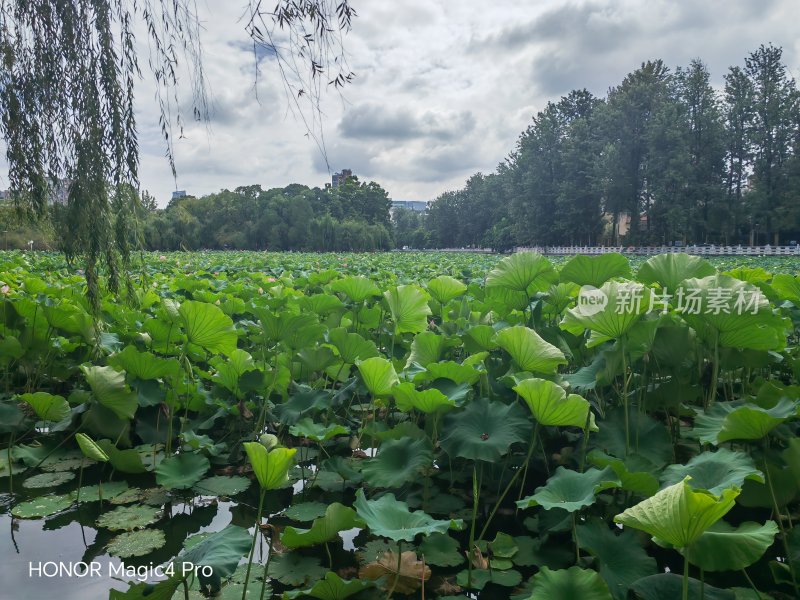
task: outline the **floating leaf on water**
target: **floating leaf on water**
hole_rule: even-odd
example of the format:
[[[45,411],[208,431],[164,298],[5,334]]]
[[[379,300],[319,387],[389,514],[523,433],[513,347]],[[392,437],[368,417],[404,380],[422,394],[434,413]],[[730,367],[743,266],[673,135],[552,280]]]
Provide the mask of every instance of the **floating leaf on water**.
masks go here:
[[[10,474],[16,475],[17,474],[25,471],[28,468],[19,463],[12,461],[11,468],[9,470],[9,464],[6,457],[2,456],[0,459],[0,477],[6,477]]]
[[[442,567],[452,567],[457,566],[464,562],[465,558],[461,551],[458,541],[446,534],[436,533],[424,538],[419,547],[419,552],[424,558],[426,564],[430,564]]]
[[[371,586],[372,584],[359,579],[343,580],[335,572],[328,572],[324,578],[316,582],[312,587],[307,589],[284,592],[284,598],[291,600],[295,598],[308,596],[321,600],[343,600],[352,596]]]
[[[529,600],[551,600],[555,598],[579,598],[583,600],[612,600],[612,596],[609,591],[608,586],[598,573],[594,571],[574,566],[568,569],[554,570],[544,567],[533,577],[533,592]],[[677,596],[664,596],[672,599]]]
[[[67,482],[75,478],[75,474],[68,471],[57,471],[59,472],[47,473],[42,473],[28,478],[23,481],[23,487],[34,489],[43,488],[55,487]]]
[[[149,525],[158,521],[161,514],[159,509],[153,507],[143,506],[121,506],[100,516],[97,521],[97,526],[117,531],[130,531],[144,528]]]
[[[357,527],[361,527],[365,524],[357,516],[355,511],[351,508],[335,502],[328,506],[323,517],[314,520],[310,529],[300,529],[290,526],[286,527],[281,537],[281,543],[286,547],[292,549],[311,546],[332,541],[337,538],[339,532]]]
[[[284,516],[293,520],[303,522],[315,519],[324,515],[328,506],[327,504],[319,502],[304,502],[289,507],[283,512]]]
[[[202,480],[194,485],[194,490],[201,494],[219,496],[233,496],[247,490],[251,484],[251,480],[242,476],[213,476]]]
[[[111,482],[106,482],[88,486],[81,487],[80,502],[87,502],[98,501],[102,498],[103,501],[110,500],[123,493],[128,489],[128,483],[120,481],[115,481]],[[72,493],[76,495],[77,491]]]
[[[67,494],[65,495],[52,495],[44,496],[15,505],[11,512],[16,517],[25,519],[46,517],[62,511],[70,507],[73,503],[74,499],[72,495]]]
[[[124,558],[147,555],[157,549],[163,547],[166,543],[166,539],[163,531],[152,529],[143,529],[138,531],[130,531],[120,534],[112,539],[107,546],[108,553],[113,556]]]
[[[210,462],[205,456],[194,453],[183,453],[163,460],[155,470],[157,483],[168,489],[186,489],[191,487],[200,480],[210,467]]]
[[[270,575],[285,585],[297,586],[302,585],[308,585],[323,577],[329,570],[321,565],[319,558],[308,556],[303,556],[295,552],[289,552],[284,554],[275,556],[270,565]]]

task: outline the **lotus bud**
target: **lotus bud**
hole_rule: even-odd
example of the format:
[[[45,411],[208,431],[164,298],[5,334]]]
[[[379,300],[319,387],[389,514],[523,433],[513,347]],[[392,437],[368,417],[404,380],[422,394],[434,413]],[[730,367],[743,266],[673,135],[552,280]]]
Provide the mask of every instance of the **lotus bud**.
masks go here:
[[[272,434],[265,434],[260,435],[259,441],[267,450],[271,450],[271,449],[276,447],[279,443],[278,437]]]

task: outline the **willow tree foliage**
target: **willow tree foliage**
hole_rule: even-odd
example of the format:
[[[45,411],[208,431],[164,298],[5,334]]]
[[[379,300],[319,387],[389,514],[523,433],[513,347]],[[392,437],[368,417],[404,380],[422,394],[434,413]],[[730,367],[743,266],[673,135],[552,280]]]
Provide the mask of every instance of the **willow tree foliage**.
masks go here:
[[[134,97],[135,83],[142,75],[144,61],[155,80],[166,157],[175,173],[173,140],[180,135],[185,119],[178,91],[192,93],[191,118],[204,120],[208,115],[207,90],[200,39],[200,26],[194,0],[0,0],[0,131],[6,142],[10,186],[19,207],[33,216],[44,214],[56,187],[63,187],[68,235],[63,246],[69,258],[84,257],[89,299],[96,304],[101,273],[105,269],[109,287],[116,290],[129,253],[131,228],[124,220],[135,212],[131,205],[138,196],[128,192],[138,187],[139,152]],[[276,58],[287,89],[297,98],[308,98],[313,110],[325,83],[342,86],[351,80],[341,43],[355,13],[346,0],[280,0],[266,9],[259,0],[247,2],[245,29],[255,45],[264,45]],[[145,61],[136,51],[145,41],[150,52]]]

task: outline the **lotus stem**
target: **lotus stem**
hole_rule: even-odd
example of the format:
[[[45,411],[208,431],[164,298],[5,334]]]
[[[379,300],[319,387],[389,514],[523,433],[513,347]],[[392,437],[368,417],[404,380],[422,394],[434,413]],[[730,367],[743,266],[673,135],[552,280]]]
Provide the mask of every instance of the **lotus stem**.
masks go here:
[[[81,462],[79,472],[79,477],[77,493],[76,502],[76,506],[80,506],[80,498],[82,486],[82,479],[84,467],[84,458],[82,454],[81,458]]]
[[[630,432],[628,402],[628,366],[625,351],[625,344],[621,339],[620,341],[622,352],[623,387],[622,393],[622,397],[624,412],[625,438],[625,456],[628,456],[630,448]]]
[[[268,577],[268,571],[273,552],[273,540],[271,532],[268,538],[268,556],[265,564],[263,577],[260,595],[260,600],[264,600],[264,596],[266,589],[266,584]],[[326,544],[326,551],[327,549],[327,542]],[[329,557],[330,559],[330,552]],[[332,569],[332,562],[331,567]]]
[[[391,598],[396,588],[397,583],[400,577],[401,568],[402,550],[402,540],[398,540],[398,554],[397,567],[393,583],[387,595],[387,600]]]
[[[576,566],[578,566],[580,562],[580,551],[578,543],[577,532],[577,521],[576,512],[572,512],[572,533],[573,541],[575,549],[576,561]]]
[[[254,555],[256,542],[259,534],[261,519],[266,491],[266,489],[260,489],[259,503],[252,543],[248,559],[248,563],[242,596],[242,600],[246,600],[247,591]]]
[[[688,548],[684,548],[684,568],[683,572],[682,595],[682,600],[688,600],[689,580],[689,569]]]
[[[714,352],[712,369],[712,373],[708,398],[706,404],[706,409],[714,403],[716,398],[719,373],[719,346],[718,335],[714,344]]]
[[[798,594],[798,586],[793,563],[790,559],[790,551],[786,531],[782,521],[780,509],[777,500],[768,467],[766,457],[764,457],[764,472],[765,478],[770,494],[773,506],[774,514],[780,530],[782,542],[787,561],[789,567],[792,584],[797,596]],[[767,437],[767,447],[769,447],[769,441]]]
[[[471,588],[472,578],[472,558],[473,548],[475,541],[475,530],[480,492],[480,483],[477,471],[477,467],[473,463],[473,506],[468,553],[468,577],[467,588]],[[482,470],[483,466],[481,463],[481,475],[480,479],[482,479]]]

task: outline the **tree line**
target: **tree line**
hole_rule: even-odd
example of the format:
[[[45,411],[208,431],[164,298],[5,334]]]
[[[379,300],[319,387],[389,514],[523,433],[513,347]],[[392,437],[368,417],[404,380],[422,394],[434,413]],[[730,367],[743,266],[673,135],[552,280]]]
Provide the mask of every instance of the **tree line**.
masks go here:
[[[601,99],[584,89],[571,92],[556,102],[549,102],[520,136],[515,148],[491,175],[473,174],[462,189],[441,194],[432,204],[427,214],[395,214],[396,238],[398,246],[431,247],[485,246],[503,249],[517,245],[674,244],[778,244],[800,239],[800,93],[782,58],[782,48],[764,44],[746,58],[743,65],[730,67],[719,91],[711,85],[708,67],[698,59],[672,72],[662,60],[646,61]]]

